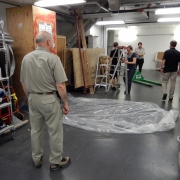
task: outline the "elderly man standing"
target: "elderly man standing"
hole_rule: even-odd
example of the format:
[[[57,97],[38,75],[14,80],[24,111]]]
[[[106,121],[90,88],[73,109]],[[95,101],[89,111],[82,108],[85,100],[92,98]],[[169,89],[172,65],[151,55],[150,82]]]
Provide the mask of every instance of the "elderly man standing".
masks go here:
[[[29,110],[31,129],[31,136],[32,156],[33,162],[35,167],[38,168],[42,166],[43,150],[44,141],[43,136],[45,125],[46,123],[49,135],[50,153],[49,162],[50,160],[50,170],[56,170],[60,168],[64,167],[70,164],[70,157],[62,157],[63,149],[63,130],[62,119],[63,113],[68,115],[69,109],[67,98],[67,95],[65,83],[67,80],[67,78],[63,68],[59,57],[50,52],[54,48],[54,44],[53,39],[51,34],[45,31],[41,31],[36,37],[36,41],[37,47],[35,51],[31,52],[24,57],[22,62],[21,69],[21,73],[20,80],[22,84],[23,89],[25,93],[28,98],[29,106]],[[61,100],[57,97],[56,90],[60,94]],[[62,100],[63,106],[61,103]]]
[[[170,49],[166,51],[165,51],[161,66],[161,73],[163,73],[162,83],[162,87],[163,95],[162,100],[166,100],[167,96],[167,85],[170,78],[170,80],[171,86],[169,92],[169,101],[172,101],[173,99],[173,95],[175,90],[176,78],[178,73],[179,75],[180,71],[180,52],[175,49],[177,42],[175,41],[171,41],[170,44]]]
[[[135,49],[135,53],[137,54],[136,67],[136,69],[138,65],[139,66],[139,70],[141,73],[144,62],[144,58],[145,50],[142,46],[142,42],[139,42],[138,44],[138,48]]]

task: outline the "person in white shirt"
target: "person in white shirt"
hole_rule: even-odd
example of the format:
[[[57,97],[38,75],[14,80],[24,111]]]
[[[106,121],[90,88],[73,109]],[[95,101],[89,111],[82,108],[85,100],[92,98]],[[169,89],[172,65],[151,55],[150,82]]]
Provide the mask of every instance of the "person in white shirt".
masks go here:
[[[138,44],[138,48],[135,49],[135,53],[137,54],[136,69],[138,65],[139,66],[139,70],[141,73],[144,61],[144,58],[145,50],[142,46],[142,42],[139,42]]]

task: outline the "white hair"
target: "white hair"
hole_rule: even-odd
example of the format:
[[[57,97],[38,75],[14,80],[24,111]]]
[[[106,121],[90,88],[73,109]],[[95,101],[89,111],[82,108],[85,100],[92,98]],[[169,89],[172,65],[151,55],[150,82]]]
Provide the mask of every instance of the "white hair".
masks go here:
[[[45,42],[46,40],[51,39],[52,39],[52,35],[48,32],[46,31],[42,31],[37,34],[35,39],[36,43],[36,44]]]

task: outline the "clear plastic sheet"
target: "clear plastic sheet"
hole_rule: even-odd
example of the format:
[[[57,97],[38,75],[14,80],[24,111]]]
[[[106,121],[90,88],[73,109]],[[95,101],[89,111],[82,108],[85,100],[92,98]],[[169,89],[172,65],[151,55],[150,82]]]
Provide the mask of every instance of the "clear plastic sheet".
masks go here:
[[[66,116],[64,116],[63,122],[65,124],[80,128],[91,131],[101,132],[130,134],[131,133],[139,134],[146,133],[152,133],[158,131],[167,131],[173,129],[175,126],[175,122],[179,115],[179,111],[174,110],[166,111],[162,109],[157,105],[152,103],[140,102],[135,102],[118,100],[108,99],[83,98],[76,98],[70,95],[69,96],[70,113]]]

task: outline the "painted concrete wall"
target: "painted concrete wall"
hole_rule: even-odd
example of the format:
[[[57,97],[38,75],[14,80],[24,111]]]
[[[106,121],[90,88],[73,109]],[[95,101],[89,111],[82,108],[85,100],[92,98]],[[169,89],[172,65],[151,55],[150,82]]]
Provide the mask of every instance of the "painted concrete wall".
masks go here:
[[[102,27],[101,26],[93,25],[90,29],[90,35],[94,36],[98,36],[97,39],[97,47],[99,48],[103,48],[104,44],[103,46],[104,42],[103,44],[103,34]]]
[[[177,49],[180,50],[180,38],[174,36],[174,34],[175,28],[152,28],[146,27],[148,28],[139,28],[134,30],[137,31],[137,34],[135,38],[131,38],[131,34],[127,34],[125,37],[121,32],[121,30],[117,31],[115,31],[114,41],[116,41],[120,44],[118,45],[126,45],[124,46],[132,45],[134,49],[138,46],[138,42],[142,42],[145,49],[145,53],[146,53],[144,58],[145,60],[145,62],[143,66],[143,69],[156,69],[156,61],[154,61],[156,53],[159,52],[163,52],[168,49],[169,49],[169,44],[171,40],[175,40],[179,43],[177,45]],[[123,35],[124,37],[124,38],[122,37]],[[130,39],[129,37],[130,35]]]
[[[3,20],[4,22],[4,31],[7,32],[7,26],[6,13],[6,8],[8,8],[15,7],[15,6],[3,3],[0,2],[0,20]]]

